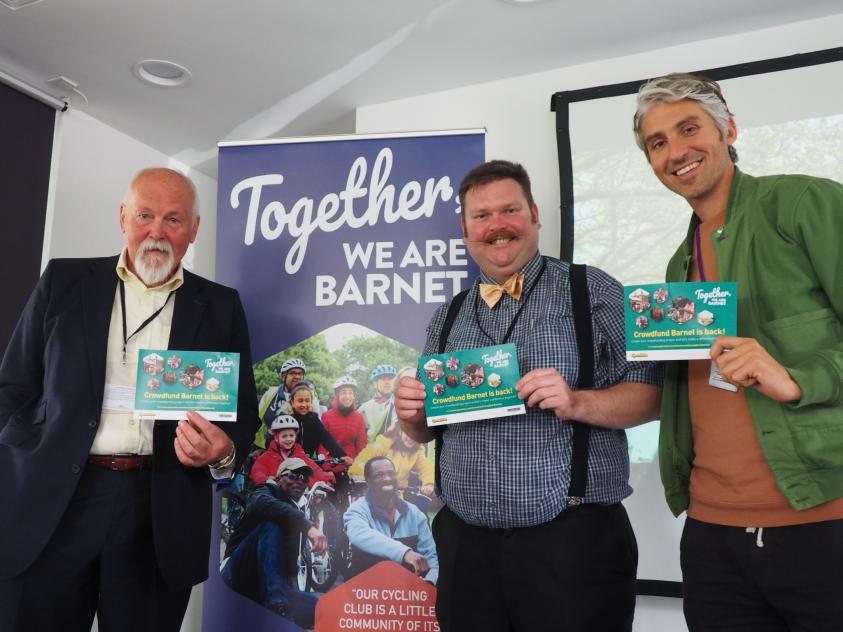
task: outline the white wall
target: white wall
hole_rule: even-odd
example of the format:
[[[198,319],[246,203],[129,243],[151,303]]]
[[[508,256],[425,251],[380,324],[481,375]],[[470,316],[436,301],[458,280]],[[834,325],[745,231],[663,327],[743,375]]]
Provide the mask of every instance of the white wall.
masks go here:
[[[841,15],[658,50],[644,53],[498,81],[407,99],[358,108],[356,132],[365,133],[486,127],[487,158],[501,158],[522,162],[531,175],[534,195],[539,206],[542,226],[540,248],[547,254],[559,253],[559,210],[560,198],[554,113],[549,110],[551,95],[556,92],[631,81],[675,71],[691,71],[814,51],[841,46],[843,19]],[[680,632],[686,629],[679,599],[639,597],[634,628],[635,632]],[[633,113],[629,112],[630,127]]]
[[[200,173],[188,169],[172,160],[166,155],[103,123],[81,111],[71,109],[67,112],[58,114],[57,130],[54,152],[53,183],[47,215],[44,249],[46,262],[49,258],[66,257],[103,256],[117,254],[125,243],[119,228],[119,207],[129,182],[138,170],[151,166],[168,166],[186,172],[197,186],[199,210],[202,218],[197,239],[185,258],[185,266],[205,277],[213,278],[216,234],[216,181]]]

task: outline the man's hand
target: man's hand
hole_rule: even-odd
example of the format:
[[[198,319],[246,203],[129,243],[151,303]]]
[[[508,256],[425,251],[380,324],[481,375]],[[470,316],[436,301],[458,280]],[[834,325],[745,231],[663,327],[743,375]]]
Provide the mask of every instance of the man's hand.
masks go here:
[[[430,497],[433,495],[435,488],[433,484],[425,484],[421,486],[420,490],[423,495]]]
[[[341,460],[345,466],[349,467],[351,466],[353,462],[352,458],[348,456],[345,456],[341,458]]]
[[[203,467],[219,461],[229,454],[234,444],[225,432],[196,412],[190,411],[187,414],[187,420],[180,421],[176,428],[176,437],[174,441],[175,450],[177,457],[182,464],[189,467]]]
[[[312,551],[319,554],[324,553],[327,549],[327,537],[315,526],[309,528],[306,534],[311,543],[311,547]]]
[[[624,429],[658,418],[661,396],[661,387],[635,382],[621,382],[607,388],[578,390],[571,389],[564,378],[553,368],[542,368],[527,372],[516,385],[519,396],[527,406],[537,406],[543,410],[551,410],[560,420],[576,420],[603,428]]]
[[[725,380],[737,386],[744,387],[753,387],[766,396],[780,403],[795,402],[802,398],[802,390],[792,378],[786,369],[767,352],[756,339],[728,336],[719,336],[710,349],[710,356],[717,366]]]
[[[518,395],[525,403],[529,407],[537,406],[543,410],[552,410],[559,419],[578,419],[576,392],[571,389],[565,380],[556,369],[545,368],[532,370],[523,376],[516,385]]]
[[[424,576],[429,572],[430,568],[428,560],[422,555],[408,548],[403,557],[403,562],[413,567],[414,571],[417,576]]]
[[[394,401],[396,413],[400,420],[414,424],[421,420],[424,416],[424,401],[426,397],[426,390],[423,383],[411,377],[406,376],[401,378],[399,384],[394,393]]]
[[[401,378],[399,384],[394,393],[394,402],[396,413],[400,421],[402,429],[415,440],[421,443],[425,443],[433,438],[433,433],[427,426],[425,420],[424,402],[426,397],[426,390],[423,383],[411,377],[406,376]]]

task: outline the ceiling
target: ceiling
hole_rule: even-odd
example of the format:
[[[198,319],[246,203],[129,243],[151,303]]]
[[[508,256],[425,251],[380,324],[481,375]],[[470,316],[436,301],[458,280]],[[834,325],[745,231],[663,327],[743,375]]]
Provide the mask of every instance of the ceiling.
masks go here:
[[[712,0],[694,4],[663,0],[544,0],[524,7],[500,0],[248,0],[239,3],[216,0],[145,0],[141,2],[106,0],[42,0],[14,11],[0,5],[0,69],[44,91],[64,97],[45,81],[60,74],[74,80],[89,102],[73,96],[71,105],[149,145],[215,177],[217,141],[353,132],[355,107],[494,80],[840,13],[840,0]],[[130,71],[137,60],[168,59],[189,68],[193,76],[184,86],[165,88],[143,84]],[[570,90],[587,86],[559,86]]]

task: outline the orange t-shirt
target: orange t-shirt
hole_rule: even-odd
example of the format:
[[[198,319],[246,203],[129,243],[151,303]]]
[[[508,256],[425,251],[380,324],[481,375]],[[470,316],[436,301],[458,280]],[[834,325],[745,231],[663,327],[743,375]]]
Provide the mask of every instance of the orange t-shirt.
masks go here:
[[[749,527],[767,527],[809,523],[843,518],[843,497],[810,509],[799,511],[792,508],[777,486],[761,449],[748,403],[743,388],[735,393],[709,385],[710,360],[688,361],[689,400],[695,455],[691,475],[689,517],[714,524]],[[723,217],[699,225],[703,265],[706,281],[718,281],[718,276],[712,235],[723,223]],[[695,245],[690,280],[700,281],[698,254]]]

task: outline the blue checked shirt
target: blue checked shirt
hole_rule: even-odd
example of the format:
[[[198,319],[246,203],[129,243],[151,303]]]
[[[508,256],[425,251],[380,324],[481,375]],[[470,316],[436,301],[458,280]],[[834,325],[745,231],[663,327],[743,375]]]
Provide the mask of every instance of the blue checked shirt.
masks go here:
[[[440,461],[443,500],[457,515],[470,524],[494,528],[526,527],[549,521],[565,509],[570,478],[572,423],[559,420],[553,412],[529,406],[525,415],[448,425],[444,430]],[[500,344],[521,303],[527,302],[508,341],[516,344],[521,375],[538,368],[555,368],[571,386],[578,383],[578,355],[570,294],[567,263],[537,254],[521,271],[525,274],[524,291],[520,302],[505,294],[492,310],[479,297],[478,283],[473,284],[453,325],[445,349],[450,351]],[[594,338],[595,388],[604,388],[624,381],[662,385],[662,366],[654,363],[630,363],[625,360],[623,288],[613,277],[591,266],[587,270]],[[591,427],[585,503],[615,504],[630,495],[628,449],[625,431]],[[447,311],[447,304],[437,309],[428,327],[424,354],[439,353],[439,336]],[[526,295],[539,275],[543,258],[547,267],[530,295]],[[481,274],[480,282],[496,282]]]

